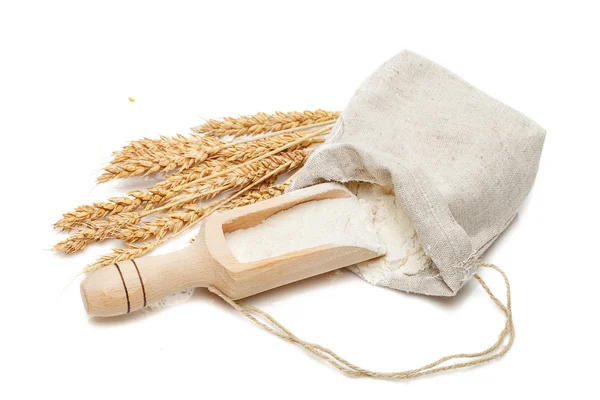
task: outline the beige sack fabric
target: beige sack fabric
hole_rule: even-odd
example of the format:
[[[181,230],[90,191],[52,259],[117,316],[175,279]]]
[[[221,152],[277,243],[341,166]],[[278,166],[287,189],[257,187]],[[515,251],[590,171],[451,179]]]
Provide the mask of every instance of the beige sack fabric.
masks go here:
[[[313,153],[289,189],[294,190],[326,181],[362,181],[384,186],[393,185],[396,196],[411,219],[426,252],[437,266],[414,275],[392,272],[374,284],[402,290],[430,295],[453,296],[475,273],[476,261],[511,222],[532,187],[537,171],[546,131],[527,117],[485,94],[444,68],[412,52],[403,51],[383,65],[361,85],[342,114],[327,141]]]

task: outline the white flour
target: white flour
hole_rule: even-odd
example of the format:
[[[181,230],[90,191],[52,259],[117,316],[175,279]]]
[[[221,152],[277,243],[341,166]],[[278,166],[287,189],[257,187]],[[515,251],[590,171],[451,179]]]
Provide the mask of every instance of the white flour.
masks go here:
[[[255,226],[246,229],[242,229],[226,234],[226,239],[231,251],[239,262],[251,262],[281,255],[299,250],[311,248],[327,244],[358,246],[369,249],[379,254],[385,254],[385,248],[378,236],[373,221],[373,216],[368,205],[355,197],[330,199],[306,202],[275,214]]]
[[[147,309],[150,311],[155,311],[165,307],[169,307],[173,306],[178,305],[185,302],[191,298],[194,292],[195,288],[189,288],[169,295],[153,303],[147,305]]]
[[[379,254],[385,253],[385,248],[377,235],[370,206],[363,201],[354,197],[349,198],[331,199],[308,202],[278,213],[266,219],[260,224],[250,228],[235,231],[225,235],[228,244],[234,256],[241,262],[251,262],[321,245],[328,244],[353,245],[364,247],[374,251]],[[187,300],[193,295],[194,289],[190,288],[170,295],[154,303],[148,305],[147,310],[155,310],[179,304]],[[331,275],[329,279],[334,279],[342,273],[336,270],[337,274]]]
[[[421,243],[409,218],[397,200],[391,189],[365,183],[352,183],[347,185],[357,198],[331,199],[307,202],[273,215],[254,227],[239,230],[226,234],[226,240],[234,256],[241,262],[251,262],[325,244],[356,245],[370,249],[385,255],[351,267],[352,271],[360,275],[368,281],[376,284],[386,277],[400,272],[410,276],[433,265],[423,250]]]
[[[410,220],[401,205],[397,204],[396,199],[391,189],[365,183],[351,183],[346,186],[358,197],[307,202],[273,215],[254,227],[236,231],[226,234],[226,239],[234,256],[241,262],[249,262],[284,254],[294,251],[331,243],[346,245],[356,245],[367,248],[384,255],[350,267],[352,271],[361,276],[370,283],[377,284],[400,272],[407,275],[413,275],[433,265],[431,259],[425,254],[420,241]],[[169,296],[148,306],[152,310],[181,303],[190,298],[194,290],[193,288]],[[335,279],[341,271],[337,270],[328,278]]]
[[[375,185],[364,183],[352,183],[348,185],[351,191],[356,194],[358,198],[368,204],[371,209],[374,224],[380,239],[388,250],[384,256],[363,262],[350,268],[351,270],[361,276],[369,282],[375,284],[388,281],[384,279],[400,272],[406,275],[413,275],[434,265],[431,260],[425,253],[410,219],[394,195],[392,188],[385,188]]]

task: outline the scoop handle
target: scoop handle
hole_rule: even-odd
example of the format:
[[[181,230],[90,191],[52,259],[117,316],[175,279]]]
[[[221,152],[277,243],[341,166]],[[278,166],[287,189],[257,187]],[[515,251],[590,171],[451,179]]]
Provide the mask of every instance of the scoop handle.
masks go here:
[[[129,313],[140,309],[173,293],[193,287],[206,287],[210,285],[213,275],[210,260],[205,259],[208,255],[202,250],[202,240],[182,250],[169,254],[122,261],[93,272],[82,282],[80,287],[83,303],[88,314],[94,316],[114,316]]]

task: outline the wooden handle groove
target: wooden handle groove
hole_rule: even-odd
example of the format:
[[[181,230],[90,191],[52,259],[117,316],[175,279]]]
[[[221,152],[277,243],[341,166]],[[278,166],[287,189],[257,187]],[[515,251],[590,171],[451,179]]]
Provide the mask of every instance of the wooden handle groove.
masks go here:
[[[114,264],[118,271],[122,282],[125,293],[127,304],[127,313],[129,313],[131,309],[131,307],[128,289],[127,290],[127,286],[123,277],[123,275],[119,266],[118,263],[116,263]]]

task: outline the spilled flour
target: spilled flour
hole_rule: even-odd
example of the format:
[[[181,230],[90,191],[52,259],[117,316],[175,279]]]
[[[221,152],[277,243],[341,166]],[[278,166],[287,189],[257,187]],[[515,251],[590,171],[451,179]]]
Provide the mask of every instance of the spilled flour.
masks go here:
[[[297,205],[289,209],[281,211],[264,220],[259,224],[250,228],[237,230],[225,235],[229,247],[236,259],[241,262],[251,262],[281,255],[299,250],[311,248],[327,244],[358,246],[369,249],[379,254],[384,254],[386,250],[377,233],[373,221],[373,217],[369,205],[355,197],[328,199],[308,202]]]
[[[348,188],[357,197],[338,199],[329,199],[304,203],[275,214],[253,227],[237,230],[225,235],[228,244],[234,256],[241,262],[250,262],[277,256],[291,252],[327,244],[355,245],[367,248],[383,255],[349,268],[371,283],[377,284],[386,277],[400,272],[407,275],[413,275],[433,265],[431,260],[425,253],[410,219],[396,199],[391,189],[365,183],[349,183]]]
[[[189,288],[169,295],[153,303],[147,304],[147,309],[150,311],[155,311],[165,307],[169,307],[181,304],[185,302],[191,298],[194,292],[195,288]]]

